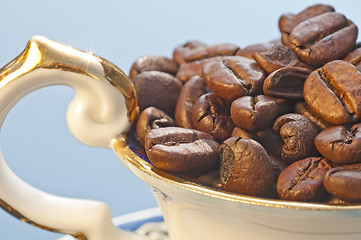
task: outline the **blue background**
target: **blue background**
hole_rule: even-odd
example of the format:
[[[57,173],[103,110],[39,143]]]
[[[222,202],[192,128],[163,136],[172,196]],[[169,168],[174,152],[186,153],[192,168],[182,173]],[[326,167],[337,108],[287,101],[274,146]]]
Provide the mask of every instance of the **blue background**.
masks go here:
[[[279,37],[278,20],[280,14],[290,12],[296,13],[315,3],[321,2],[330,4],[361,27],[360,1],[239,1],[197,1],[193,0],[175,1],[111,1],[107,0],[97,1],[71,1],[67,0],[57,1],[9,1],[2,1],[0,17],[1,28],[0,49],[0,66],[4,65],[20,53],[31,36],[42,35],[59,42],[70,45],[81,50],[90,51],[111,61],[128,73],[132,63],[140,56],[156,54],[171,57],[174,47],[189,40],[198,40],[208,44],[225,43],[233,43],[243,47],[250,44],[268,41]],[[2,127],[0,137],[0,143],[3,154],[12,170],[23,179],[39,189],[55,194],[70,197],[87,198],[107,202],[114,216],[157,206],[148,187],[129,172],[110,151],[104,149],[90,148],[79,143],[70,133],[66,124],[66,109],[74,94],[72,89],[62,86],[55,86],[41,89],[25,97],[11,110]],[[56,239],[62,235],[37,229],[19,221],[0,209],[0,239],[35,239],[39,240]]]

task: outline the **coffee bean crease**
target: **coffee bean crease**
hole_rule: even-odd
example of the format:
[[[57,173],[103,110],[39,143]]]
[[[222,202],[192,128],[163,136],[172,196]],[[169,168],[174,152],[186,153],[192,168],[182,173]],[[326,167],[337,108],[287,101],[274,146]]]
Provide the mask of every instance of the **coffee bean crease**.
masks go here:
[[[327,77],[325,72],[321,69],[317,71],[317,72],[320,78],[330,90],[331,93],[335,96],[345,109],[345,110],[350,117],[353,118],[354,115],[356,114],[354,110],[352,110],[352,106],[349,105],[351,104],[348,104],[345,98],[345,93],[341,90],[334,86],[333,85],[330,79]]]

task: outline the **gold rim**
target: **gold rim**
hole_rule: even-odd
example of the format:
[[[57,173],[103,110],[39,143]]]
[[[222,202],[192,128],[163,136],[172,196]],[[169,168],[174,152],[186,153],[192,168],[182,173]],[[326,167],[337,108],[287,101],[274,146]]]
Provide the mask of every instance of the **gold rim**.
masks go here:
[[[1,208],[8,213],[14,217],[25,223],[29,224],[35,227],[48,231],[52,232],[65,234],[70,235],[79,240],[87,240],[86,236],[84,234],[80,233],[73,232],[61,231],[57,229],[48,227],[44,225],[39,224],[33,221],[26,217],[8,204],[2,200],[0,198],[0,208]]]
[[[273,208],[286,209],[314,211],[350,211],[361,210],[361,205],[354,204],[342,205],[335,205],[323,203],[313,203],[289,201],[248,196],[224,191],[201,185],[175,176],[159,169],[155,167],[141,157],[130,147],[127,140],[135,137],[130,133],[131,129],[128,133],[113,139],[113,148],[119,153],[130,163],[138,169],[150,176],[172,185],[178,188],[180,188],[212,198],[249,205],[256,206]]]

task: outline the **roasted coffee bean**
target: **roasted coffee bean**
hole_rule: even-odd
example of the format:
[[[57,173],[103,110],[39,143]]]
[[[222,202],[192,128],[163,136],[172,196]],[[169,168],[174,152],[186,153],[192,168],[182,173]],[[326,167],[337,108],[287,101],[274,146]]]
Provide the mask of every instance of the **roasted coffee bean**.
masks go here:
[[[264,130],[270,127],[277,116],[278,112],[278,107],[277,102],[274,98],[267,96],[263,95],[259,95],[255,97],[249,96],[240,97],[232,102],[230,110],[232,119],[235,124],[239,127],[252,132],[256,132]]]
[[[129,78],[133,80],[138,74],[146,71],[150,71],[154,70],[156,71],[165,72],[175,76],[178,70],[178,64],[173,60],[167,57],[163,56],[160,56],[154,55],[152,56],[145,56],[141,57],[134,62],[130,70],[129,77]]]
[[[264,70],[269,74],[283,67],[289,66],[290,67],[301,67],[305,68],[312,69],[312,67],[300,61],[295,53],[289,48],[285,46],[281,45],[274,45],[274,46],[267,50],[267,51],[255,53],[254,52],[253,57],[263,70]]]
[[[147,135],[145,139],[145,145],[146,153],[149,159],[154,166],[167,172],[182,173],[201,173],[210,169],[219,164],[219,156],[218,151],[219,145],[211,135],[197,130],[174,127],[168,127],[164,128],[152,129]]]
[[[327,196],[327,192],[323,185],[323,180],[326,173],[332,166],[327,159],[320,157],[311,157],[309,158],[303,159],[295,162],[286,168],[280,173],[277,183],[277,191],[280,198],[284,200],[313,202],[324,200]]]
[[[183,82],[187,82],[191,77],[196,76],[200,76],[204,65],[210,62],[221,60],[228,56],[233,56],[239,48],[237,45],[231,44],[217,44],[209,46],[196,41],[192,41],[176,48],[173,53],[173,57],[180,65],[176,77]]]
[[[340,164],[346,164],[361,163],[361,123],[353,125],[350,129],[344,126],[332,126],[325,129],[316,136],[315,141],[315,145],[318,151],[326,158],[335,163]]]
[[[271,96],[277,98],[282,98],[294,100],[298,100],[303,99],[303,88],[305,80],[312,71],[306,68],[294,67],[284,67],[275,71],[268,76],[265,80],[263,84],[263,90],[266,95]]]
[[[351,202],[361,202],[361,164],[359,163],[357,164],[347,165],[333,168],[328,171],[324,177],[323,182],[325,188],[329,193],[338,198],[344,201]]]
[[[221,165],[220,172],[222,185],[224,190],[237,193],[253,196],[267,197],[272,193],[273,187],[273,176],[272,167],[267,153],[261,145],[256,141],[233,137],[224,141],[220,147]]]
[[[254,133],[250,132],[238,127],[235,127],[232,132],[231,137],[236,137],[246,139],[252,139],[258,142],[259,142],[259,139],[256,133]]]
[[[324,13],[329,12],[333,12],[335,11],[333,7],[328,5],[320,4],[316,4],[309,7],[308,7],[299,13],[295,15],[296,14],[283,14],[279,19],[279,28],[282,34],[282,38],[281,38],[284,45],[289,46],[289,36],[292,31],[297,25],[306,20]]]
[[[152,106],[157,108],[165,112],[170,116],[173,117],[174,115],[175,108],[179,93],[183,85],[178,79],[171,75],[167,73],[156,71],[146,71],[136,76],[133,81],[137,96],[138,101],[138,105],[141,111],[148,107]]]
[[[226,139],[230,137],[233,130],[235,126],[231,118],[229,110],[230,106],[228,102],[212,93],[208,93],[201,96],[195,103],[192,110],[192,119],[194,128],[198,130],[206,132],[214,136],[217,140],[221,142]]]
[[[361,119],[361,73],[350,63],[340,60],[336,60],[326,64],[321,68],[311,73],[305,81],[303,94],[305,101],[312,111],[327,122],[333,125],[341,125],[347,123],[354,123]]]
[[[153,129],[165,127],[172,127],[176,126],[176,125],[175,121],[164,112],[156,108],[152,107],[149,107],[144,110],[141,113],[138,118],[137,124],[136,126],[136,130],[139,142],[143,145],[145,144],[145,137],[151,129]]]
[[[216,44],[218,45],[204,46],[197,46],[182,52],[182,58],[183,60],[176,75],[177,78],[183,82],[188,81],[191,77],[195,76],[199,76],[202,74],[202,70],[204,65],[210,62],[221,60],[229,56],[233,56],[239,48],[237,45],[231,44]]]
[[[176,77],[184,83],[188,81],[191,78],[195,76],[201,76],[202,74],[203,66],[211,62],[213,62],[220,61],[228,57],[222,56],[215,56],[217,57],[213,57],[197,61],[186,63],[181,64],[178,71],[176,75]]]
[[[348,62],[352,64],[360,71],[361,71],[361,47],[358,47],[347,55],[343,60]]]
[[[197,61],[217,56],[231,56],[235,55],[235,54],[239,48],[240,47],[234,44],[216,44],[214,45],[206,46],[202,47],[198,47],[185,52],[183,56],[185,61],[188,62]]]
[[[274,184],[277,184],[277,181],[280,174],[287,166],[287,164],[281,160],[281,159],[274,155],[270,154],[269,153],[269,157],[271,165],[273,170],[273,174]]]
[[[290,113],[281,116],[275,120],[273,127],[273,132],[279,133],[284,142],[282,150],[281,159],[287,163],[291,163],[304,158],[314,156],[318,156],[317,151],[314,145],[314,140],[318,132],[316,127],[309,119],[302,115],[298,114],[294,114]]]
[[[253,56],[256,53],[265,52],[271,49],[276,46],[282,46],[282,43],[280,39],[278,39],[268,42],[266,42],[254,44],[252,44],[240,49],[236,52],[235,56],[240,56],[245,57],[250,59],[254,59]]]
[[[289,47],[297,54],[301,61],[313,66],[321,66],[330,61],[342,58],[346,56],[348,52],[354,48],[358,32],[357,26],[347,19],[344,15],[333,12],[328,12],[304,21],[297,25],[292,31],[289,37]]]
[[[282,150],[284,143],[281,137],[278,135],[272,132],[271,128],[256,133],[257,137],[258,138],[253,138],[257,141],[264,147],[268,154],[271,154],[279,158],[281,158],[282,152]]]
[[[194,104],[198,99],[201,96],[206,93],[207,90],[202,77],[194,76],[188,81],[184,84],[179,94],[176,106],[175,113],[175,119],[178,126],[193,129],[192,115],[192,111]]]
[[[262,87],[265,77],[265,73],[254,60],[238,56],[233,56],[223,60],[206,64],[203,68],[203,77],[207,86],[217,95],[225,99],[232,100],[243,96],[260,94],[262,91]]]
[[[186,62],[185,58],[184,60],[186,53],[194,49],[207,46],[206,44],[198,41],[189,41],[184,44],[178,46],[174,49],[173,54],[173,58],[178,64],[182,64]]]
[[[277,116],[280,116],[288,113],[293,112],[296,101],[288,99],[276,98],[275,99],[277,102],[278,109],[278,113]]]
[[[314,113],[308,106],[304,101],[300,101],[295,104],[294,112],[302,115],[306,117],[313,122],[319,131],[320,131],[331,125],[325,121]]]

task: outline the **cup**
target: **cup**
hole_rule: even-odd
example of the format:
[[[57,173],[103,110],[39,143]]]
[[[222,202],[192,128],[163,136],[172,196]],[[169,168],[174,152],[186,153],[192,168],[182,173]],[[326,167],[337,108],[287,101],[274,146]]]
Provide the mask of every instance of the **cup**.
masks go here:
[[[170,238],[174,240],[219,239],[239,239],[254,240],[275,239],[279,240],[300,239],[316,240],[361,239],[361,205],[338,206],[326,204],[285,201],[246,196],[227,192],[200,185],[174,176],[156,168],[150,163],[136,139],[132,123],[136,121],[138,110],[135,90],[131,81],[117,66],[98,56],[77,50],[42,37],[33,37],[29,41],[24,51],[0,70],[0,124],[16,102],[31,91],[50,85],[66,85],[75,89],[75,97],[69,106],[67,116],[69,129],[76,138],[87,145],[107,148],[113,151],[122,163],[134,174],[151,187],[162,212]],[[144,237],[120,230],[112,224],[110,211],[106,204],[90,200],[69,199],[45,193],[25,183],[10,170],[4,159],[0,156],[0,206],[19,219],[40,228],[72,235],[77,239],[102,240],[143,239]]]

